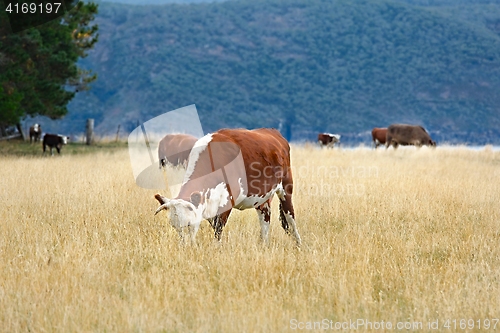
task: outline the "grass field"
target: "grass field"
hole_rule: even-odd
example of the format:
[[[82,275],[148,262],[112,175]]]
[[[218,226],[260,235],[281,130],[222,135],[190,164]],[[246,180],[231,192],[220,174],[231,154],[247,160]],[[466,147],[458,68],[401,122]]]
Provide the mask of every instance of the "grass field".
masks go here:
[[[0,163],[0,331],[10,332],[276,332],[321,330],[334,331],[338,328],[378,331],[428,332],[433,331],[500,331],[500,276],[500,153],[487,148],[477,151],[456,148],[381,150],[323,150],[307,146],[293,146],[292,157],[295,184],[294,203],[303,246],[297,249],[292,238],[285,235],[279,224],[276,205],[274,201],[269,247],[258,243],[260,229],[255,210],[233,211],[220,244],[214,241],[210,225],[203,221],[196,246],[180,246],[176,231],[168,224],[165,213],[153,215],[158,203],[152,198],[156,190],[145,190],[135,185],[126,148],[96,149],[90,154],[63,153],[53,157],[10,153],[3,145]]]

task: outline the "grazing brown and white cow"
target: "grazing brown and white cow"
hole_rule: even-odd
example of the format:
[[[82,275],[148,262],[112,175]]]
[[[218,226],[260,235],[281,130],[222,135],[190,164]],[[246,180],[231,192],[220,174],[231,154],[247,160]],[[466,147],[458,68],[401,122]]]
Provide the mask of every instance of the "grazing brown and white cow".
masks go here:
[[[38,123],[35,123],[34,125],[29,128],[30,143],[35,142],[35,143],[39,141],[42,132],[41,127]]]
[[[181,165],[185,167],[187,166],[187,161],[191,150],[197,140],[197,138],[193,136],[185,134],[168,134],[160,140],[158,147],[159,168],[165,167],[168,163],[173,166]]]
[[[172,200],[158,194],[154,195],[161,205],[156,211],[155,215],[162,210],[168,210],[170,214],[170,222],[182,238],[182,229],[187,226],[193,243],[202,219],[207,219],[215,231],[215,237],[220,241],[222,231],[233,208],[241,210],[255,208],[258,213],[261,229],[261,239],[267,244],[271,211],[271,201],[275,192],[279,198],[281,224],[285,232],[293,235],[299,247],[301,239],[297,229],[292,201],[293,185],[290,157],[290,148],[288,143],[276,129],[262,129],[253,130],[239,129],[223,129],[203,137],[197,141],[190,153],[186,174],[178,196]]]
[[[67,136],[64,136],[56,134],[45,134],[43,138],[43,152],[44,154],[46,150],[46,146],[49,146],[51,155],[53,155],[53,148],[57,148],[56,149],[59,155],[60,154],[60,150],[62,146],[67,144],[68,138]]]
[[[375,149],[380,145],[385,145],[386,142],[387,128],[373,128],[372,133],[372,138]]]
[[[398,124],[393,124],[388,127],[387,131],[386,140],[386,148],[392,145],[396,149],[400,145],[414,145],[420,147],[423,145],[434,147],[436,146],[436,142],[432,140],[430,136],[425,129],[421,126],[416,125]]]
[[[342,136],[338,134],[324,133],[319,133],[318,136],[318,142],[322,148],[323,147],[325,146],[329,148],[333,148],[335,144],[340,142],[340,137]]]

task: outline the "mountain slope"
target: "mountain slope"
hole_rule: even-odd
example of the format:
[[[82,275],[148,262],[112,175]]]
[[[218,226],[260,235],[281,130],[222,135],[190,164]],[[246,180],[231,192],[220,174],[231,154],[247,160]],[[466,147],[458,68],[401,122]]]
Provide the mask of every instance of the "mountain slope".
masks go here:
[[[187,5],[135,6],[101,3],[98,21],[100,28],[100,41],[90,56],[82,61],[82,66],[96,70],[99,76],[90,92],[79,95],[70,105],[71,115],[57,125],[69,131],[82,131],[84,119],[91,116],[96,118],[97,129],[104,133],[113,133],[120,123],[128,132],[141,122],[167,111],[196,103],[205,131],[212,131],[222,127],[239,127],[282,126],[291,129],[291,139],[312,139],[317,131],[329,131],[351,135],[396,122],[418,123],[424,125],[440,140],[459,140],[479,143],[497,140],[500,135],[500,65],[500,38],[496,29],[500,20],[500,5],[474,5],[467,16],[459,7],[425,7],[387,1],[365,1],[277,0],[273,1],[232,1],[221,3]]]

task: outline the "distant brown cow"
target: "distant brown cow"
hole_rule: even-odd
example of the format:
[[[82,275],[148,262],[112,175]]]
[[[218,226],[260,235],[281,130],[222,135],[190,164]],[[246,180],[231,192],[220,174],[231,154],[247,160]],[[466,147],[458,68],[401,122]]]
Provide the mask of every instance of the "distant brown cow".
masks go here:
[[[187,165],[187,161],[192,148],[197,140],[197,138],[193,136],[185,134],[168,134],[164,137],[163,137],[159,143],[158,149],[159,167],[161,168],[169,164],[173,166],[181,165],[185,167]]]
[[[389,126],[387,130],[386,141],[386,149],[391,145],[396,149],[400,145],[414,145],[418,147],[425,145],[435,147],[436,145],[435,141],[432,140],[426,130],[421,126],[410,125],[402,124],[394,124]]]
[[[41,127],[39,124],[35,123],[34,125],[29,128],[30,143],[35,142],[35,143],[39,141],[42,133]]]
[[[374,128],[372,131],[372,138],[375,149],[380,145],[385,145],[386,141],[387,128]]]

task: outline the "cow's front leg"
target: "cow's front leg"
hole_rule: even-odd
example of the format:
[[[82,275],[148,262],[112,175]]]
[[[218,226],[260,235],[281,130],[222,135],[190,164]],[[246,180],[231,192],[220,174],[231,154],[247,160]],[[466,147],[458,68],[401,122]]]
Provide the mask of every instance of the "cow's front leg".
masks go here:
[[[183,245],[185,243],[184,238],[184,233],[183,228],[182,228],[178,226],[173,226],[174,228],[177,232],[179,236],[179,244]]]
[[[211,218],[207,219],[207,220],[212,228],[215,230],[215,218]]]
[[[213,223],[211,223],[213,228],[214,228],[215,234],[215,238],[219,241],[221,241],[221,236],[223,228],[225,225],[230,214],[231,210],[230,208],[228,211],[224,212],[223,213],[216,216],[212,219]]]
[[[188,226],[188,228],[191,240],[191,244],[196,244],[196,235],[199,229],[200,225],[201,224],[194,224],[196,225],[192,225]]]

